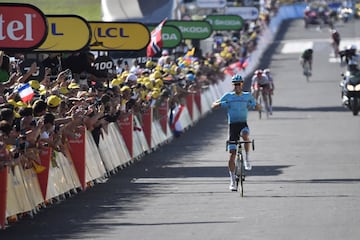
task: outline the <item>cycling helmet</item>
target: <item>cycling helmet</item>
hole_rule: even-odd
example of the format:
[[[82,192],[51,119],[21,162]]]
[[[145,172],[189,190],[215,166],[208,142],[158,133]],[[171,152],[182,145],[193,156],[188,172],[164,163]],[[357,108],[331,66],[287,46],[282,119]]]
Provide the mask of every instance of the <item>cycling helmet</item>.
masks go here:
[[[264,70],[259,69],[255,71],[255,74],[258,75],[262,75],[263,71]]]
[[[266,70],[265,68],[263,72],[266,74],[270,73],[270,69],[267,68]]]
[[[232,79],[232,83],[236,83],[243,82],[244,81],[241,75],[237,74],[233,76]]]
[[[348,45],[347,48],[349,50],[356,50],[357,49],[356,45],[352,44],[353,45]]]

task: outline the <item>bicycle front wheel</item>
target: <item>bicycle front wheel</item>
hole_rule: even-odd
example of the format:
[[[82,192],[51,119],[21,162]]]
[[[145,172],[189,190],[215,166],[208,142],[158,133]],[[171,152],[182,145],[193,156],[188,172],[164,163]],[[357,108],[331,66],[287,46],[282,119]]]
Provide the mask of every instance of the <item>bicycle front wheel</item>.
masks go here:
[[[261,93],[263,94],[264,109],[266,114],[267,119],[268,117],[269,119],[269,105],[268,92],[266,91]]]
[[[259,115],[259,119],[263,118],[262,117],[263,105],[263,101],[262,94],[260,91],[257,103],[262,107],[258,110]]]
[[[243,183],[245,179],[244,170],[244,168],[242,156],[240,156],[238,161],[237,178],[237,187],[238,193],[239,191],[242,198],[244,195],[244,190]]]

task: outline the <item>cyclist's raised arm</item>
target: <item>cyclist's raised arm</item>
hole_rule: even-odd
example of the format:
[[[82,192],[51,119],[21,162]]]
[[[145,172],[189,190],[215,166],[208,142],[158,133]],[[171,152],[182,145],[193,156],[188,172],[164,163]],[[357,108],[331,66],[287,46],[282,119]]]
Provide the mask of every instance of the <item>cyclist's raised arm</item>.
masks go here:
[[[220,98],[213,103],[211,107],[213,108],[211,109],[217,109],[215,108],[224,107],[227,103],[228,105],[229,100],[228,102],[230,94],[229,92],[227,93],[226,93]]]

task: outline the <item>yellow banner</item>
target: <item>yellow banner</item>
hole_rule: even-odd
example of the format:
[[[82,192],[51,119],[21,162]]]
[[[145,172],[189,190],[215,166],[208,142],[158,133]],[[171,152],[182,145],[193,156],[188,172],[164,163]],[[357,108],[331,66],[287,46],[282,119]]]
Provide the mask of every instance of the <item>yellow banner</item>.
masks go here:
[[[92,37],[90,45],[90,50],[101,50],[105,51],[114,50],[140,50],[144,48],[149,44],[150,40],[150,33],[147,27],[141,23],[121,22],[89,22],[91,29],[92,33]]]
[[[46,16],[48,23],[48,34],[45,41],[36,51],[46,51],[50,52],[57,51],[77,51],[82,49],[87,46],[90,42],[91,36],[91,32],[90,27],[86,20],[79,16],[73,15],[50,15]]]

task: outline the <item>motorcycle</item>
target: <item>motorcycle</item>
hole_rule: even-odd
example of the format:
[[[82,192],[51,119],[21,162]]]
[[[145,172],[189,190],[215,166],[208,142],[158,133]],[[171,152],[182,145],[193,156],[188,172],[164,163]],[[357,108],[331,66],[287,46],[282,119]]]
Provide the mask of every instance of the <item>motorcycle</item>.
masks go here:
[[[350,110],[351,110],[354,116],[358,115],[358,114],[360,110],[360,70],[359,70],[354,73],[347,72],[344,74],[342,74],[343,78],[343,81],[339,84],[342,88],[342,99],[344,106],[345,106]]]

